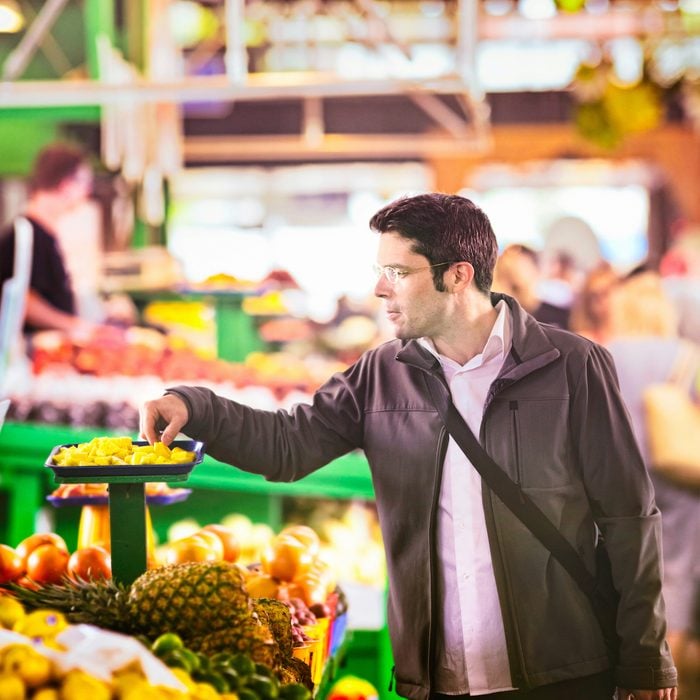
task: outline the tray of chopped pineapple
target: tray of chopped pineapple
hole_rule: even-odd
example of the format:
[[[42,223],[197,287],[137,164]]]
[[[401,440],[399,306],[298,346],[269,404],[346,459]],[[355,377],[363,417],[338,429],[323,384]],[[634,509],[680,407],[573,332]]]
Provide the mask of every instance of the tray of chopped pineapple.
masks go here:
[[[53,448],[45,463],[45,467],[51,469],[57,477],[88,476],[135,476],[140,477],[144,475],[162,476],[188,474],[204,457],[204,443],[193,440],[174,440],[169,447],[159,441],[151,445],[147,441],[133,440],[129,437],[96,437],[88,442],[58,445]]]

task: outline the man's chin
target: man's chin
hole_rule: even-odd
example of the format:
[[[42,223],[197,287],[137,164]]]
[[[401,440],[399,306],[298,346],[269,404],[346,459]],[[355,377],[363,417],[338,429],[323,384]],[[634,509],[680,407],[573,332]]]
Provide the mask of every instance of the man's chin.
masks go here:
[[[417,339],[415,338],[421,337],[417,334],[407,329],[395,327],[394,334],[397,339],[404,340]]]

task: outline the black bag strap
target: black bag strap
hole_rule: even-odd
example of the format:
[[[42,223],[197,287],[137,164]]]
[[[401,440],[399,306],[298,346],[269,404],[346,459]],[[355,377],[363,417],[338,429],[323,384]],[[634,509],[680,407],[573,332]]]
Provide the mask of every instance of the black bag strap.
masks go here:
[[[541,510],[488,454],[481,445],[451,400],[446,403],[439,401],[434,402],[447,429],[487,485],[540,542],[548,549],[588,597],[601,628],[612,662],[615,663],[618,644],[615,622],[617,607],[609,592],[601,589],[595,576],[590,573],[576,550]]]

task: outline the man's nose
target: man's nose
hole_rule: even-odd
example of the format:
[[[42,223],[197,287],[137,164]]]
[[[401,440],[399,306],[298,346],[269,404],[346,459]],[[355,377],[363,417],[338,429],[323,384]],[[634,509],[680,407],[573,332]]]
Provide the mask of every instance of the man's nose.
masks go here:
[[[383,298],[388,297],[391,289],[391,285],[383,274],[379,276],[379,277],[375,285],[374,292],[375,296],[379,298]]]

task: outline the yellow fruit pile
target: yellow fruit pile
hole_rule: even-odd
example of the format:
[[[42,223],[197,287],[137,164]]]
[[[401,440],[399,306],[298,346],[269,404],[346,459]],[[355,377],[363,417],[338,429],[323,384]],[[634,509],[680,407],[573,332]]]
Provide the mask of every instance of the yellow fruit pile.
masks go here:
[[[179,447],[170,448],[161,442],[157,442],[152,445],[133,445],[131,437],[97,437],[88,442],[72,446],[62,447],[53,457],[54,464],[65,467],[80,466],[137,465],[152,464],[180,464],[195,461],[195,452],[183,450]]]
[[[150,685],[138,663],[132,663],[114,672],[110,681],[97,678],[79,668],[63,668],[62,655],[70,651],[55,638],[69,626],[64,616],[56,610],[40,609],[27,613],[20,602],[7,595],[0,595],[0,630],[9,630],[27,637],[27,641],[13,641],[4,645],[0,642],[0,700],[108,700],[235,700],[236,694],[219,694],[213,686],[207,683],[194,681],[188,673],[181,669],[169,669],[182,686],[184,690]],[[36,647],[32,645],[40,641],[44,647]]]

